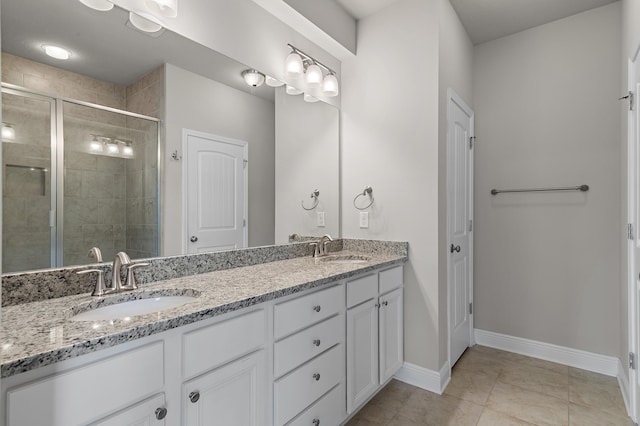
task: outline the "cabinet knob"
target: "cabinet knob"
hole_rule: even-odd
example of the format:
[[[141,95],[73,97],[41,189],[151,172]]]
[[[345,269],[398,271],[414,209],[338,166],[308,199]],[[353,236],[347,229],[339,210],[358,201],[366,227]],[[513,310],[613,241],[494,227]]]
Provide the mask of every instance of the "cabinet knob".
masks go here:
[[[318,426],[320,425],[320,421],[319,418],[314,418],[312,421],[313,426]]]
[[[198,241],[198,237],[196,236],[192,236],[190,239],[190,241],[194,243]]]
[[[199,399],[200,398],[200,394],[198,391],[194,391],[190,393],[188,397],[189,399],[192,403],[196,403]]]
[[[374,306],[377,308],[379,308],[381,305],[378,303],[377,302]]]
[[[388,306],[388,301],[385,301],[381,303],[383,304],[381,305]]]
[[[320,339],[314,339],[313,341],[313,345],[317,346],[316,347],[320,346],[321,342]]]
[[[316,312],[320,312],[321,310],[321,306],[319,305],[317,305],[313,307],[313,310]]]
[[[155,410],[155,416],[157,420],[161,420],[165,418],[167,414],[167,409],[164,407],[160,407]]]
[[[319,373],[315,373],[314,372],[313,377],[316,381],[319,381],[320,379],[320,375]]]

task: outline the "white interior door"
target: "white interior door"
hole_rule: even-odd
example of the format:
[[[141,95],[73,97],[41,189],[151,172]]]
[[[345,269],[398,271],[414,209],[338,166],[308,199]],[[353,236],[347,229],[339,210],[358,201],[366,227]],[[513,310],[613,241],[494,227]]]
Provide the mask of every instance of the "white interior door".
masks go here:
[[[247,143],[196,132],[185,130],[184,135],[186,158],[184,162],[186,180],[186,210],[185,215],[186,219],[185,248],[187,253],[197,253],[241,248],[247,246],[246,200],[247,184],[246,163],[247,153]]]
[[[472,336],[471,332],[472,324],[471,318],[472,232],[472,158],[473,111],[449,88],[447,156],[448,160],[447,175],[448,189],[448,240],[447,255],[449,256],[448,267],[449,327],[450,349],[450,365],[453,366],[471,342]]]

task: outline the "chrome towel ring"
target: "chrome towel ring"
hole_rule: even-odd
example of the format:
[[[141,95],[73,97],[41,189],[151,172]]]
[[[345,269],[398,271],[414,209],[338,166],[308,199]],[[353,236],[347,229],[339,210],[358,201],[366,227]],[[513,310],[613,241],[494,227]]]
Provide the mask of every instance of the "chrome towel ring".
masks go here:
[[[314,209],[318,206],[319,200],[318,198],[320,193],[318,189],[316,189],[311,193],[310,198],[314,199],[313,204],[311,207],[307,208],[304,204],[304,199],[301,203],[303,209],[309,211]]]
[[[370,187],[366,187],[362,193],[357,194],[353,200],[354,207],[359,210],[364,210],[370,207],[371,207],[374,202],[374,199],[372,195],[372,187],[368,186]],[[359,197],[363,197],[364,196],[368,196],[370,200],[369,204],[363,207],[359,207],[356,203]]]

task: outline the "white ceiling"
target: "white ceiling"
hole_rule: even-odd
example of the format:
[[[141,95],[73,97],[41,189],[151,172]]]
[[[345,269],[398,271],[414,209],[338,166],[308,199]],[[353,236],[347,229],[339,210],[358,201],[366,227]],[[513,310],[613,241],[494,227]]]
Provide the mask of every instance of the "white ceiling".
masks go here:
[[[450,0],[474,45],[496,39],[579,13],[584,11],[611,3],[618,0]],[[375,13],[400,0],[336,0],[342,7],[356,19],[361,19]]]

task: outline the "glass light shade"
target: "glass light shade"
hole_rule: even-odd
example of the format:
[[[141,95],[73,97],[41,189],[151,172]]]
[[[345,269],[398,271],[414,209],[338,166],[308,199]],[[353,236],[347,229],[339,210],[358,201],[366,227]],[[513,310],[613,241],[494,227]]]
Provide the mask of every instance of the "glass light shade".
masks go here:
[[[293,79],[297,79],[301,77],[304,71],[304,67],[303,65],[302,58],[297,53],[293,52],[286,57],[285,63],[285,73],[287,77]]]
[[[90,143],[90,150],[93,152],[103,152],[103,144],[101,143],[94,137],[92,141]]]
[[[320,87],[323,81],[323,74],[321,69],[317,64],[312,64],[308,66],[305,75],[305,80],[309,88],[316,88]]]
[[[177,0],[146,0],[145,3],[148,8],[154,13],[165,17],[174,18],[177,16],[178,2]]]
[[[320,100],[306,93],[304,95],[304,101],[307,102],[312,103],[317,102]]]
[[[159,31],[164,27],[159,23],[154,21],[149,17],[144,17],[132,12],[129,12],[129,21],[133,26],[141,31],[149,33],[154,33]]]
[[[70,58],[71,52],[68,50],[59,46],[45,44],[42,47],[46,55],[56,59],[62,60],[66,60]]]
[[[286,87],[286,93],[290,95],[298,95],[302,93],[302,91],[292,86],[288,85]]]
[[[102,11],[109,11],[113,9],[114,5],[113,3],[107,0],[79,0],[80,2],[86,6],[95,10]]]
[[[2,126],[1,135],[1,139],[4,141],[15,141],[16,135],[15,129],[12,125],[3,123]]]
[[[339,87],[337,79],[334,74],[329,74],[324,78],[322,86],[322,92],[325,96],[330,97],[336,97],[339,93]]]
[[[264,83],[265,79],[265,75],[254,69],[242,71],[242,75],[247,85],[254,87],[259,87]]]
[[[107,152],[110,154],[118,154],[120,150],[117,143],[108,143],[107,146]]]
[[[272,77],[268,76],[266,76],[265,81],[266,84],[271,87],[279,87],[283,85],[284,83]]]
[[[122,154],[129,157],[133,156],[133,149],[131,145],[129,143],[122,148]]]

